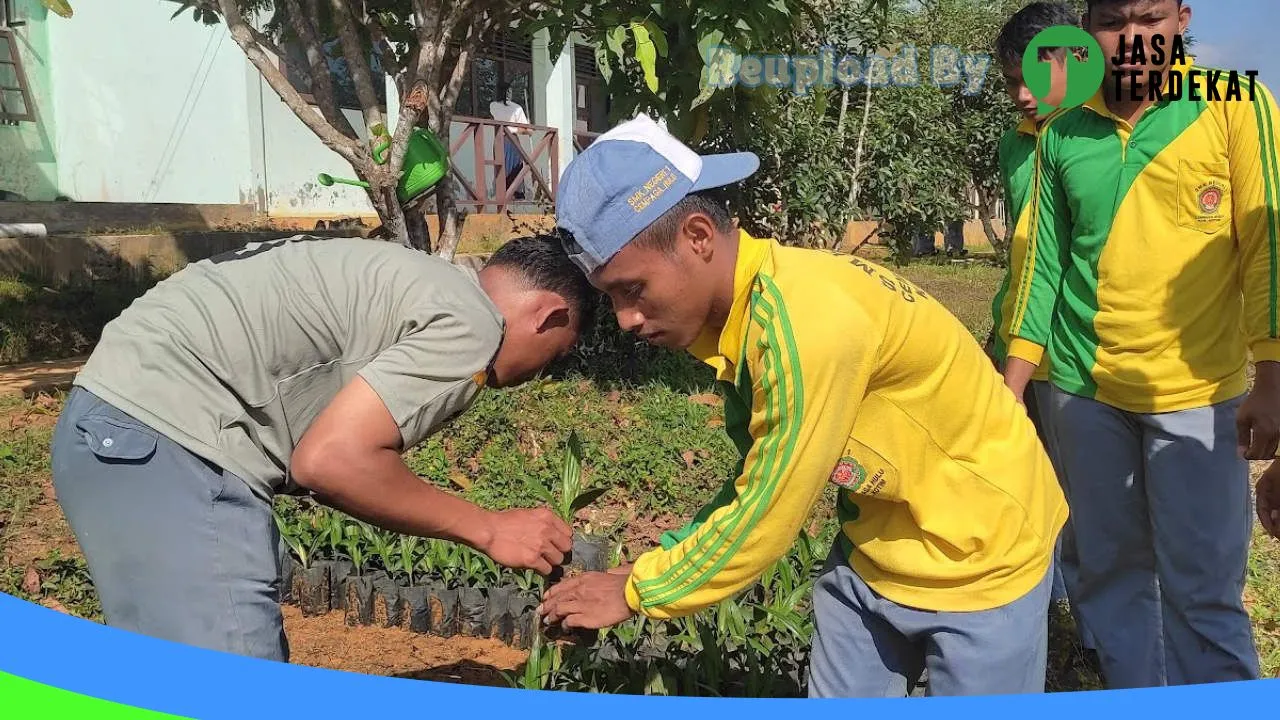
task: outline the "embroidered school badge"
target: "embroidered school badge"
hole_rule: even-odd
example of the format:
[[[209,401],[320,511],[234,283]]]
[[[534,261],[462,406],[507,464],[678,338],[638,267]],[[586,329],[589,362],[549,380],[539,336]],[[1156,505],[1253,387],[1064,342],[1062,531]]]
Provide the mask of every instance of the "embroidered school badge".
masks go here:
[[[1208,183],[1200,188],[1198,198],[1200,209],[1205,216],[1213,216],[1217,214],[1223,200],[1224,193],[1224,189],[1219,183]]]
[[[854,457],[846,456],[840,459],[830,477],[830,481],[837,486],[855,491],[866,479],[866,470]]]

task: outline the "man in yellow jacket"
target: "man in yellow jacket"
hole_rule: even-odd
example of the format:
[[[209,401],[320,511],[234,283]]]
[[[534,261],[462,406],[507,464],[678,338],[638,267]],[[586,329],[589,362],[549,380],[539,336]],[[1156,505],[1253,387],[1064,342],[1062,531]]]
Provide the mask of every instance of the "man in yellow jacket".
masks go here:
[[[742,591],[789,549],[828,482],[838,486],[840,534],[813,595],[817,626],[810,677],[811,696],[903,696],[927,667],[931,695],[1043,692],[1047,617],[1054,544],[1067,516],[1065,501],[1033,425],[967,330],[937,300],[891,272],[857,258],[788,247],[736,230],[724,208],[701,191],[743,180],[759,163],[750,153],[700,157],[646,118],[636,118],[603,135],[565,170],[556,213],[570,253],[593,284],[611,297],[620,326],[657,345],[687,349],[715,369],[725,400],[726,428],[743,456],[737,473],[687,527],[664,537],[662,546],[641,556],[628,573],[587,574],[561,583],[547,593],[541,611],[547,620],[576,628],[608,627],[639,613],[655,619],[689,615]]]

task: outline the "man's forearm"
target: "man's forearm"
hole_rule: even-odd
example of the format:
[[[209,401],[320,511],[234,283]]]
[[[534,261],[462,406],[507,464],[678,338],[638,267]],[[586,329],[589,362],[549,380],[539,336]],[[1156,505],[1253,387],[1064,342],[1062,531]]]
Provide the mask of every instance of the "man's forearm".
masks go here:
[[[493,533],[493,514],[465,500],[435,488],[412,473],[395,450],[381,449],[347,458],[315,474],[307,484],[322,502],[357,518],[394,532],[449,540],[480,548],[486,546]]]
[[[1024,397],[1026,388],[1038,366],[1020,358],[1011,356],[1006,359],[1006,368],[1004,374],[1005,384],[1014,394],[1020,402],[1024,402]]]
[[[1272,361],[1259,361],[1255,363],[1255,387],[1260,386],[1271,388],[1280,388],[1280,362]]]

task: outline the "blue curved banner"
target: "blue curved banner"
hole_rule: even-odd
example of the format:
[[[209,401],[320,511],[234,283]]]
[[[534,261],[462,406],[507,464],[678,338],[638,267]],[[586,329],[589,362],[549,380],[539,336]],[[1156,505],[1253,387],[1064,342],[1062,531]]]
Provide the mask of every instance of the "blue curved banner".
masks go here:
[[[203,650],[133,634],[72,617],[0,593],[0,673],[81,696],[185,718],[222,719],[312,717],[376,717],[383,711],[433,717],[472,717],[478,712],[510,713],[522,717],[594,717],[651,719],[657,715],[725,714],[740,720],[775,720],[784,712],[813,712],[818,706],[794,707],[794,703],[839,703],[849,707],[820,709],[829,712],[884,711],[899,719],[936,720],[938,711],[953,717],[1086,717],[1094,713],[1112,716],[1158,716],[1214,715],[1231,708],[1273,708],[1280,699],[1280,680],[1173,688],[1004,697],[879,700],[781,700],[637,697],[514,690],[379,677],[270,662]],[[4,717],[51,717],[32,705],[30,714],[0,713]],[[0,708],[17,709],[0,689]]]

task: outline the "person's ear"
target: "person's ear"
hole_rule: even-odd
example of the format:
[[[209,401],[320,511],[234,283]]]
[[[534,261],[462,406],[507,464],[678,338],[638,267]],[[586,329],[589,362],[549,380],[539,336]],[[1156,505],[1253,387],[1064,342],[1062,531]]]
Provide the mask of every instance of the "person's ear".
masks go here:
[[[711,218],[700,212],[694,212],[689,215],[681,225],[679,232],[683,236],[680,240],[689,244],[695,255],[706,262],[714,255],[714,241],[717,230],[715,225]]]
[[[1179,13],[1179,35],[1185,35],[1189,27],[1192,16],[1192,7],[1184,1],[1181,5]]]
[[[547,292],[544,296],[544,300],[539,304],[535,314],[535,330],[536,334],[542,334],[561,327],[568,327],[571,322],[571,309],[567,301],[558,294]]]

